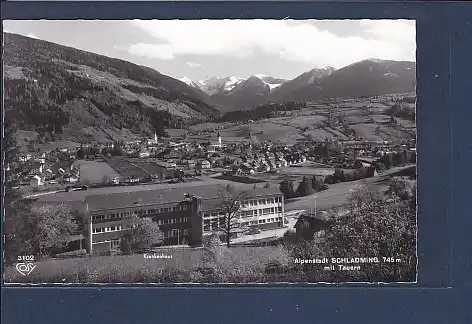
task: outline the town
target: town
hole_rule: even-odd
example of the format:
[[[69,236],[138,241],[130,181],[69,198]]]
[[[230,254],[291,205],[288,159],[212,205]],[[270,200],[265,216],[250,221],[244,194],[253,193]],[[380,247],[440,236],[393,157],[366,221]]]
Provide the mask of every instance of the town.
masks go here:
[[[180,67],[195,76],[176,79],[149,67],[26,36],[5,32],[5,121],[4,125],[5,217],[5,283],[239,283],[282,282],[403,282],[416,280],[416,123],[415,62],[355,57],[338,62],[336,66],[315,67],[311,61],[296,69],[283,58],[279,63],[288,65],[283,78],[254,73],[258,67],[241,65],[244,77],[206,77],[207,73],[220,73],[208,65],[208,72],[194,70],[183,61]],[[369,263],[350,271],[325,271],[322,264],[301,264],[295,261],[346,257],[387,256],[400,262]]]

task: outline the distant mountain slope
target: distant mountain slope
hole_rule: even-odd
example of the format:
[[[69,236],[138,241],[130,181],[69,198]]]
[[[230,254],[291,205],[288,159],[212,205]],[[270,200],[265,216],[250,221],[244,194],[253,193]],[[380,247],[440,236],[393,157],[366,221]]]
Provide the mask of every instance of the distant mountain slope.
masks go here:
[[[200,90],[200,86],[189,78],[185,76],[179,79],[182,83],[183,82],[189,86]]]
[[[216,77],[212,77],[208,79],[198,81],[198,85],[201,90],[210,95],[218,94],[231,91],[236,85],[244,81],[244,79],[236,77],[231,76],[231,77],[220,78]]]
[[[229,91],[221,91],[212,95],[210,98],[212,103],[219,106],[224,111],[251,109],[253,107],[267,102],[272,91],[282,85],[286,80],[263,75],[254,75],[245,80],[236,82]]]
[[[282,100],[293,92],[308,85],[312,84],[318,80],[324,77],[328,76],[336,70],[332,67],[326,67],[324,68],[315,68],[311,70],[300,75],[292,80],[285,82],[281,86],[276,88],[271,95],[271,100],[277,101]]]
[[[318,100],[333,97],[351,97],[372,96],[392,93],[411,92],[415,90],[416,82],[415,62],[382,60],[374,59],[370,59],[355,63],[335,71],[304,86],[292,90],[277,96],[277,91],[274,91],[274,96],[271,100],[282,102],[290,100],[303,101]],[[282,90],[282,87],[276,90]]]
[[[171,126],[181,126],[189,120],[207,120],[219,115],[219,111],[208,102],[208,96],[201,91],[147,67],[137,65],[124,61],[44,41],[12,34],[4,33],[4,98],[7,119],[15,119],[23,129],[38,130],[50,130],[69,138],[88,136],[90,140],[101,140],[93,137],[95,132],[84,134],[83,130],[93,128],[117,130],[124,128],[138,134],[150,134],[164,125]]]

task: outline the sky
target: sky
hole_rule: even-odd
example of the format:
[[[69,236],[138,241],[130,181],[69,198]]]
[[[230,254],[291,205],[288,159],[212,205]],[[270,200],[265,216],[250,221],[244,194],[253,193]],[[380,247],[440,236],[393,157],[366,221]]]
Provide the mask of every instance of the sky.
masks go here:
[[[122,21],[77,20],[61,21],[43,20],[27,21],[11,20],[3,21],[3,31],[44,40],[128,61],[153,68],[162,73],[176,78],[187,77],[195,81],[215,76],[220,77],[233,76],[245,78],[255,74],[261,74],[288,79],[292,79],[301,74],[314,68],[329,66],[339,68],[369,58],[415,61],[416,51],[416,33],[414,20],[290,20],[135,20]]]

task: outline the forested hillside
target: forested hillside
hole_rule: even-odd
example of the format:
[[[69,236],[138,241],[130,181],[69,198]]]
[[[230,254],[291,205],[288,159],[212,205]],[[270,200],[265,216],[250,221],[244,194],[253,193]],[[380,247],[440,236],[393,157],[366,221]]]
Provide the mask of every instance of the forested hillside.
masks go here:
[[[68,139],[83,140],[102,140],[106,134],[113,134],[124,130],[143,135],[153,134],[155,130],[161,134],[166,126],[178,128],[194,122],[213,119],[219,115],[219,111],[207,102],[208,96],[200,90],[188,86],[182,82],[162,74],[152,69],[127,62],[27,37],[4,33],[4,100],[7,119],[16,121],[21,129],[34,130],[40,132],[50,132]]]

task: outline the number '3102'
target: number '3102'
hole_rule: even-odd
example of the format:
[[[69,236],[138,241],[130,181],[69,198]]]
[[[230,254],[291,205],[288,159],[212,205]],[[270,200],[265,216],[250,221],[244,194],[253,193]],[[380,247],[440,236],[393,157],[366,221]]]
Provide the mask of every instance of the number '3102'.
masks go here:
[[[34,256],[32,255],[28,255],[24,256],[18,256],[18,261],[34,261]]]

